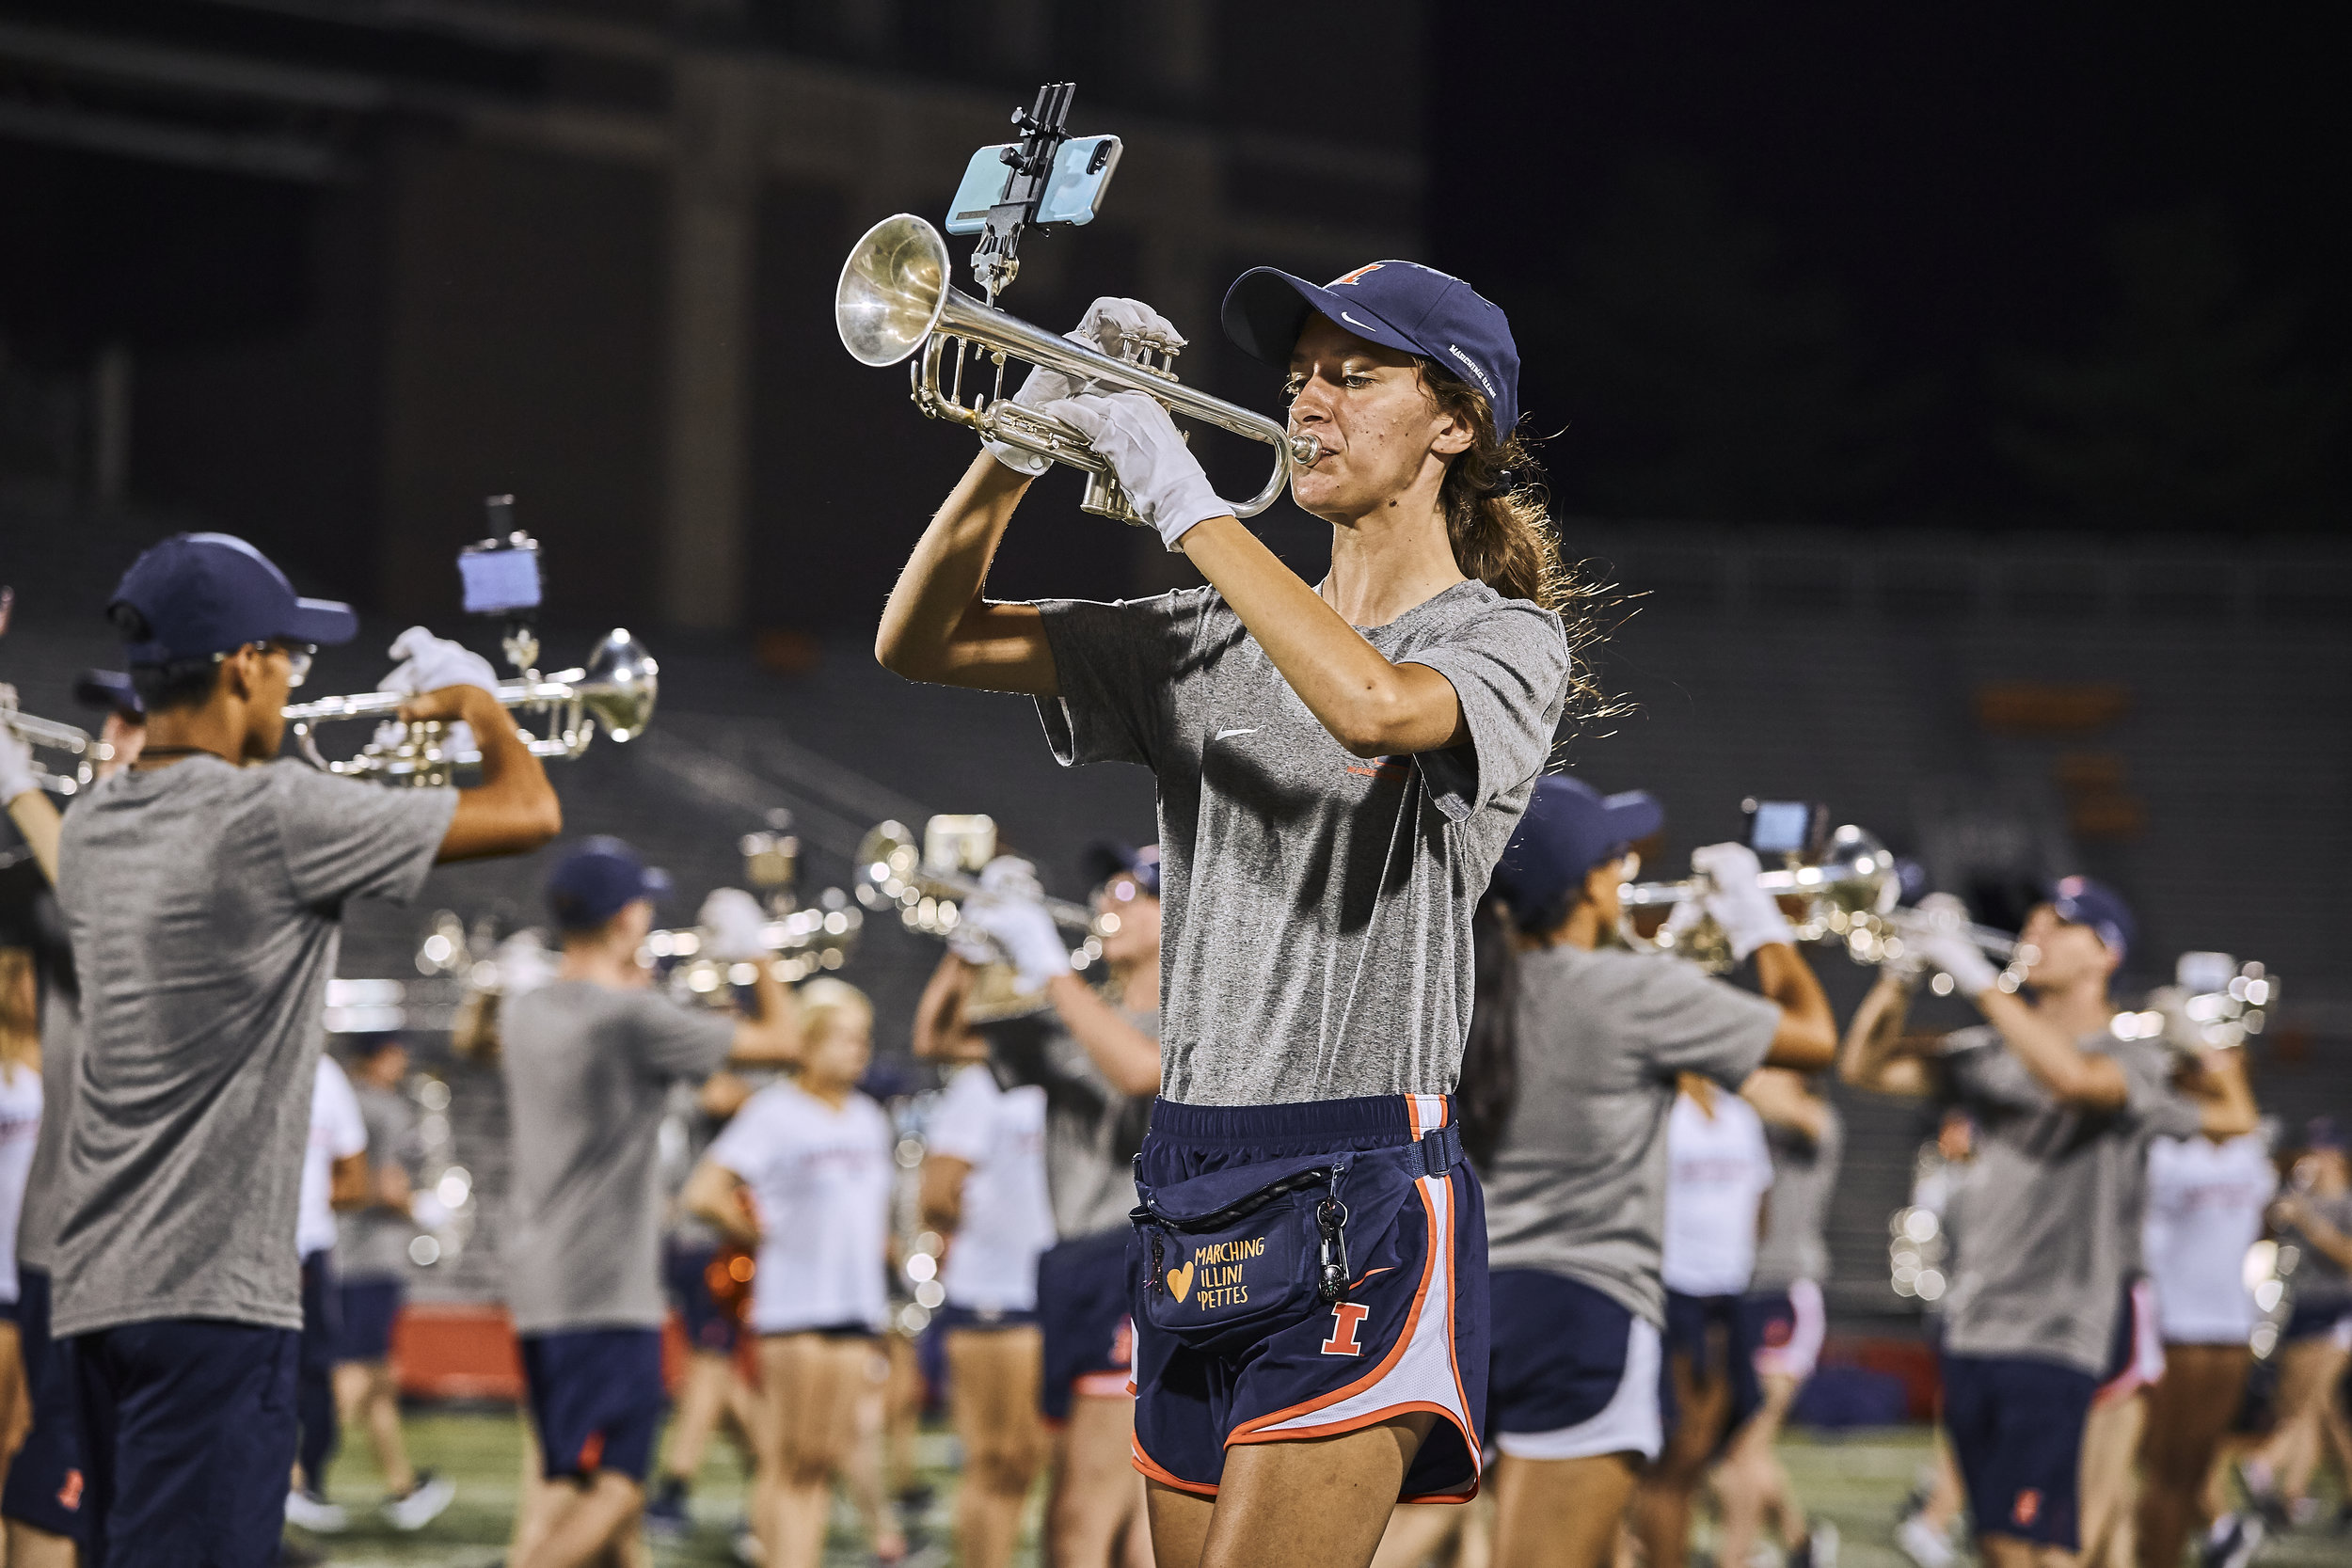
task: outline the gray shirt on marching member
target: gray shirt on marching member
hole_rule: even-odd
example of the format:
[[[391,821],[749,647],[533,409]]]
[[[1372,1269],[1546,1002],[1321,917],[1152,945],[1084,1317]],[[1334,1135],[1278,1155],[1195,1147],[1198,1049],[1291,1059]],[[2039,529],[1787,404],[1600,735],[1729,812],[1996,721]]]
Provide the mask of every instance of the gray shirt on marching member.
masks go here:
[[[1041,1037],[1014,1046],[1007,1040],[1015,1031],[990,1031],[996,1067],[1004,1079],[1043,1087],[1047,1098],[1045,1154],[1048,1191],[1058,1240],[1071,1241],[1126,1227],[1138,1198],[1132,1164],[1149,1130],[1152,1096],[1122,1094],[1111,1085],[1079,1041],[1057,1019],[1046,1022]],[[1160,1014],[1116,1007],[1121,1019],[1155,1040],[1160,1037]]]
[[[1453,1090],[1472,1003],[1470,914],[1549,756],[1565,702],[1570,657],[1558,617],[1473,580],[1453,585],[1381,627],[1358,628],[1385,657],[1436,668],[1456,691],[1470,736],[1462,746],[1408,756],[1358,758],[1323,727],[1213,588],[1116,603],[1040,601],[1060,696],[1038,703],[1053,752],[1065,765],[1109,760],[1144,764],[1156,773],[1163,871],[1164,1095],[1172,1101],[1226,1106]]]
[[[1515,1021],[1519,1094],[1485,1182],[1491,1269],[1543,1269],[1587,1284],[1656,1325],[1663,1323],[1664,1291],[1660,1275],[1668,1167],[1666,1129],[1680,1072],[1695,1072],[1734,1090],[1763,1062],[1782,1015],[1777,1006],[1672,958],[1560,945],[1521,954]]]
[[[453,789],[389,789],[328,775],[291,760],[244,767],[201,754],[164,768],[120,773],[100,784],[65,816],[58,879],[82,992],[82,1051],[60,1165],[54,1255],[56,1333],[61,1337],[150,1320],[201,1317],[298,1330],[302,1323],[295,1213],[323,1030],[324,989],[335,969],[343,904],[360,896],[404,901],[422,888],[457,805]]]
[[[354,1091],[367,1132],[367,1160],[373,1183],[369,1206],[340,1214],[335,1264],[336,1275],[346,1280],[405,1278],[409,1267],[408,1247],[417,1231],[409,1218],[373,1201],[387,1168],[401,1166],[413,1187],[420,1175],[419,1117],[412,1101],[398,1090],[355,1081]]]
[[[586,1327],[660,1327],[665,1313],[659,1263],[663,1201],[659,1164],[660,1133],[672,1082],[707,1077],[725,1063],[737,1026],[733,1014],[687,1008],[648,989],[621,990],[582,980],[557,980],[506,1003],[501,1056],[512,1132],[512,1170],[502,1250],[508,1272],[510,1307],[517,1331],[527,1335]]]
[[[2078,1049],[2113,1058],[2128,1083],[2126,1104],[2110,1112],[2061,1105],[2004,1044],[1997,1029],[1981,1025],[1948,1036],[1941,1060],[1951,1092],[1973,1115],[1979,1132],[1955,1279],[1947,1296],[1945,1349],[1954,1355],[2048,1360],[2097,1376],[2106,1363],[2115,1319],[2126,1283],[2138,1267],[2148,1146],[2157,1135],[2192,1136],[2201,1128],[2201,1108],[2171,1086],[2171,1053],[2153,1042],[2121,1041],[2102,1032],[2078,1042]]]
[[[1823,1101],[1821,1106],[1825,1126],[1819,1141],[1796,1130],[1766,1122],[1765,1132],[1773,1168],[1773,1182],[1765,1198],[1764,1224],[1750,1286],[1755,1291],[1780,1290],[1799,1280],[1826,1281],[1832,1265],[1825,1234],[1828,1207],[1842,1160],[1843,1121],[1835,1105]]]

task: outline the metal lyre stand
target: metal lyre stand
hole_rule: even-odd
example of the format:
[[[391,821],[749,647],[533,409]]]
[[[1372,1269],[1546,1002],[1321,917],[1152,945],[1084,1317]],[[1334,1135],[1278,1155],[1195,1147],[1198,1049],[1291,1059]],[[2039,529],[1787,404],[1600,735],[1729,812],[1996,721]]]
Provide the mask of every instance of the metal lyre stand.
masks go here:
[[[535,631],[536,606],[511,609],[502,612],[501,647],[510,664],[524,680],[536,680],[540,643]],[[482,546],[496,548],[537,549],[536,541],[514,525],[515,497],[511,494],[488,496],[485,502],[490,533]]]
[[[1006,146],[1000,156],[1014,171],[1001,198],[991,209],[971,259],[974,275],[993,307],[1002,289],[1013,281],[1019,270],[1018,243],[1024,227],[1033,221],[1051,177],[1058,149],[1069,139],[1067,122],[1076,87],[1073,81],[1042,85],[1032,110],[1014,110],[1011,119],[1024,135],[1018,147]]]

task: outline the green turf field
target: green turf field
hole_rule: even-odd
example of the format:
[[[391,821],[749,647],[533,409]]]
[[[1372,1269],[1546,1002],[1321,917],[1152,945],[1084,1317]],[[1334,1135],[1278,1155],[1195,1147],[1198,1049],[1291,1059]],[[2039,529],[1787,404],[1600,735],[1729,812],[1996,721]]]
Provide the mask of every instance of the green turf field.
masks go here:
[[[368,1508],[381,1490],[363,1443],[349,1442],[330,1473],[330,1496],[353,1509],[353,1527],[343,1535],[315,1542],[335,1564],[486,1568],[503,1556],[519,1473],[520,1428],[510,1414],[451,1413],[412,1416],[407,1431],[416,1464],[436,1467],[458,1482],[458,1499],[442,1518],[424,1531],[404,1535],[378,1520]],[[1840,1568],[1910,1568],[1890,1544],[1894,1512],[1919,1474],[1929,1452],[1925,1429],[1894,1429],[1835,1438],[1794,1437],[1784,1446],[1783,1456],[1800,1494],[1819,1514],[1836,1522],[1843,1535]],[[730,1529],[740,1511],[743,1475],[732,1452],[722,1446],[706,1468],[694,1500],[701,1528],[687,1543],[657,1545],[653,1560],[659,1568],[730,1564]],[[930,1536],[912,1560],[913,1568],[942,1568],[952,1560],[946,1544],[953,1481],[954,1443],[935,1429],[921,1438],[920,1461],[938,1492],[920,1528]],[[2336,1568],[2352,1563],[2352,1536],[2333,1536],[2323,1525],[2278,1539],[2256,1560],[2265,1568]],[[828,1564],[848,1568],[867,1563],[844,1506],[838,1508]],[[1025,1550],[1021,1568],[1034,1568],[1035,1552]],[[1702,1524],[1699,1545],[1710,1545],[1711,1531]]]

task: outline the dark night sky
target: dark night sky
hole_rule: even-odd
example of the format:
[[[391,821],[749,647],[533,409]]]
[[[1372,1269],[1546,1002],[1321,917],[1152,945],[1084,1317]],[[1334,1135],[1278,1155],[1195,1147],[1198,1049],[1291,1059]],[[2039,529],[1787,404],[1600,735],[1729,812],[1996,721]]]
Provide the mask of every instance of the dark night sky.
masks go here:
[[[1516,310],[1566,286],[1635,161],[1665,153],[1712,180],[1730,216],[1778,240],[1777,277],[1827,290],[1846,306],[1865,386],[1907,386],[1921,402],[1910,424],[1917,457],[1864,512],[1971,511],[2037,504],[1989,453],[1988,360],[2004,351],[2082,352],[2116,309],[2110,241],[2119,224],[2206,202],[2242,263],[2247,300],[2296,298],[2310,308],[2296,355],[2331,385],[2341,385],[2351,325],[2352,225],[2345,217],[2346,95],[2325,23],[2239,8],[1801,6],[1594,0],[1573,6],[1452,6],[1437,9],[1431,126],[1434,259],[1499,295]],[[1528,328],[1525,403],[1548,430],[1576,415],[1591,377]],[[1564,495],[1577,499],[1579,459],[1596,454],[1572,435],[1549,452]]]

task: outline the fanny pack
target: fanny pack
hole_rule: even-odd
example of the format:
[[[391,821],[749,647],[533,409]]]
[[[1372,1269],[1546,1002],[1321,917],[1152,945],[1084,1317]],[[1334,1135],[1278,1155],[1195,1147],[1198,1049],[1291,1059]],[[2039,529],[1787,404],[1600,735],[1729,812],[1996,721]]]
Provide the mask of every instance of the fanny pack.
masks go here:
[[[1140,1203],[1131,1213],[1146,1268],[1141,1307],[1143,1320],[1193,1349],[1216,1354],[1233,1354],[1347,1297],[1351,1242],[1362,1252],[1385,1237],[1418,1180],[1448,1171],[1461,1157],[1459,1128],[1448,1126],[1401,1148],[1303,1155],[1211,1173],[1156,1189],[1138,1178]]]

